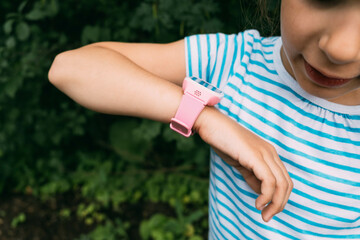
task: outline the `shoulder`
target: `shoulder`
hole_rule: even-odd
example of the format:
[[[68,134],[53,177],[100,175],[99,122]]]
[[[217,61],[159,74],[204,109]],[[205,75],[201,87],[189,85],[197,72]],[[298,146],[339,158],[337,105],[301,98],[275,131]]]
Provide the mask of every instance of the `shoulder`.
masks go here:
[[[242,68],[246,67],[249,63],[250,58],[252,54],[263,56],[263,48],[265,50],[275,42],[277,38],[266,38],[261,36],[257,30],[249,30],[235,34],[216,33],[192,35],[185,38],[185,44],[187,71],[187,76],[195,76],[217,85],[218,87],[225,86],[227,79],[239,71],[242,72]]]
[[[264,37],[256,30],[252,29],[234,34],[216,33],[192,35],[185,38],[185,48],[188,53],[192,52],[196,52],[200,55],[217,58],[220,57],[232,58],[233,54],[237,54],[237,57],[242,58],[246,55],[250,55],[253,51],[256,52],[261,52],[265,54],[271,52],[274,47],[276,42],[280,38],[276,36],[274,37]]]
[[[259,32],[256,30],[248,30],[242,33],[243,36],[243,40],[244,48],[248,49],[253,49],[264,50],[272,48],[275,46],[276,42],[279,38],[279,36],[275,36],[267,37],[261,36]]]
[[[268,74],[273,75],[278,75],[276,70],[275,61],[278,54],[278,50],[279,37],[265,37],[261,36],[257,30],[248,30],[243,33],[243,47],[240,54],[241,56],[240,69],[241,75],[246,75],[250,71],[255,71],[254,75],[261,72],[268,76]]]

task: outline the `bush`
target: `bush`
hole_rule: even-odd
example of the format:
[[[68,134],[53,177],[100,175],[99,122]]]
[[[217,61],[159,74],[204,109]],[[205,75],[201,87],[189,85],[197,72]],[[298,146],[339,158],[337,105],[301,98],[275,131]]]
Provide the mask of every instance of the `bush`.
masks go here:
[[[185,139],[170,131],[167,125],[146,120],[117,116],[109,116],[89,111],[75,103],[52,86],[47,79],[47,73],[52,61],[57,53],[97,41],[171,42],[190,34],[214,32],[234,33],[253,26],[248,23],[260,24],[260,21],[251,21],[255,7],[254,2],[233,0],[224,1],[204,0],[85,0],[73,1],[46,0],[28,1],[0,1],[0,4],[0,86],[0,193],[4,195],[13,192],[33,194],[43,200],[67,192],[78,192],[85,199],[78,209],[78,217],[90,224],[98,223],[99,227],[91,234],[80,239],[100,239],[104,232],[114,237],[130,238],[129,231],[135,223],[143,239],[205,239],[207,234],[208,172],[208,148],[197,136]],[[143,206],[154,206],[159,210],[147,216],[144,212],[152,210],[141,207],[146,218],[138,217],[138,224],[126,217],[126,206]],[[272,0],[269,5],[271,13],[276,12],[275,4]],[[273,30],[266,26],[262,31],[267,34]],[[244,14],[239,14],[239,8]]]

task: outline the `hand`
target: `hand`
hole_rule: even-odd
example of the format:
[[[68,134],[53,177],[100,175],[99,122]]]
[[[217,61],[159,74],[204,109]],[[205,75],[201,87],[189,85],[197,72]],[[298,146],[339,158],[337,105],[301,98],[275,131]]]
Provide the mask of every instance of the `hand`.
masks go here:
[[[243,127],[229,117],[223,114],[214,108],[206,107],[195,123],[194,128],[203,140],[212,146],[212,147],[219,156],[230,165],[236,168],[242,175],[250,187],[260,195],[256,200],[255,205],[257,209],[262,210],[262,218],[266,223],[276,214],[283,210],[288,200],[293,187],[292,181],[286,169],[273,146],[253,133]]]

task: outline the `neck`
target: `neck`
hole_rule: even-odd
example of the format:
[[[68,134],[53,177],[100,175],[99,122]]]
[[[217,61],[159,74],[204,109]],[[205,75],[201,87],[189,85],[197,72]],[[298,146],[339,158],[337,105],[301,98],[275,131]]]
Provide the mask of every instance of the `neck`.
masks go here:
[[[331,102],[332,102],[344,105],[353,106],[360,105],[360,89],[358,89],[351,92],[339,97],[338,98],[329,100]]]

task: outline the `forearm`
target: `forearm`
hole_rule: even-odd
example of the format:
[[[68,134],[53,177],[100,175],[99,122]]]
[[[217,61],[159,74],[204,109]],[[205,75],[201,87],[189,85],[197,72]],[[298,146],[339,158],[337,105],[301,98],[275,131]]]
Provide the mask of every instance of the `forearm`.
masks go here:
[[[164,122],[168,122],[175,114],[181,99],[182,93],[181,87],[159,77],[146,71],[121,54],[112,50],[101,47],[95,47],[82,48],[66,52],[57,56],[49,72],[49,79],[54,85],[78,103],[92,110],[104,113],[142,117]]]
[[[103,47],[89,46],[61,54],[55,60],[49,72],[49,79],[58,88],[80,104],[90,109],[104,113],[134,116],[167,122],[174,116],[179,106],[182,95],[181,87],[143,69],[118,52]],[[292,183],[285,167],[278,156],[273,146],[241,126],[235,121],[224,115],[212,107],[205,107],[195,122],[194,128],[205,142],[212,146],[221,158],[229,164],[239,170],[252,189],[260,194],[256,201],[256,207],[262,211],[263,219],[268,222],[271,217],[283,209],[291,193]],[[169,64],[177,66],[176,61]],[[171,74],[172,70],[163,69]],[[174,79],[179,79],[180,74]],[[156,66],[162,66],[162,63]]]

